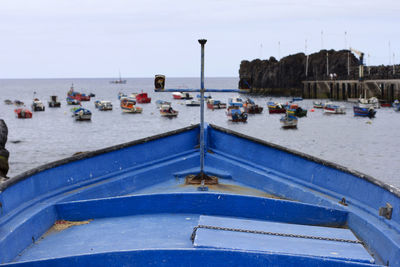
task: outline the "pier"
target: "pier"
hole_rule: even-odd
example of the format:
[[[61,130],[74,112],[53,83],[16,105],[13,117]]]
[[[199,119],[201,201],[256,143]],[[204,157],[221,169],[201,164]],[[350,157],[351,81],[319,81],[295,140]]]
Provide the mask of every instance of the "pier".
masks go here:
[[[382,101],[392,102],[396,99],[400,99],[400,79],[385,80],[366,80],[362,81],[356,80],[328,80],[306,81],[302,81],[303,85],[302,94],[303,98],[327,98],[335,100],[346,100],[358,98],[361,96],[366,88],[366,97],[376,97]]]

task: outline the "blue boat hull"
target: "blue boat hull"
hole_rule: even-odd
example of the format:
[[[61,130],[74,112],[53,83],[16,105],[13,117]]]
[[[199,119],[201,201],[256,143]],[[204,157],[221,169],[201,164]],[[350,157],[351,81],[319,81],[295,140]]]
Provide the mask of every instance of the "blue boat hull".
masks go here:
[[[371,118],[375,116],[376,112],[374,109],[372,109],[361,107],[355,106],[353,107],[354,115],[357,116],[369,117]]]
[[[101,266],[142,265],[152,264],[164,266],[189,265],[236,265],[245,266],[268,265],[291,265],[306,266],[323,264],[327,266],[368,266],[372,263],[400,265],[399,191],[370,177],[319,159],[215,126],[206,127],[205,137],[206,143],[205,172],[219,177],[219,185],[206,185],[207,190],[199,191],[198,186],[185,184],[185,176],[198,173],[199,154],[198,145],[199,126],[193,126],[168,133],[76,156],[42,166],[11,179],[0,185],[0,261],[5,264],[50,266],[59,265]],[[388,202],[394,209],[390,219],[379,215],[379,208],[385,207]],[[222,229],[198,229],[191,241],[195,228],[207,220],[210,225],[223,225]],[[77,222],[79,224],[62,230],[54,230],[56,225],[63,222]],[[298,228],[302,236],[284,236],[294,226]],[[278,231],[266,234],[270,229],[276,223]],[[226,230],[228,225],[241,232]],[[261,227],[262,233],[254,231],[255,227]],[[342,233],[350,237],[342,238]]]

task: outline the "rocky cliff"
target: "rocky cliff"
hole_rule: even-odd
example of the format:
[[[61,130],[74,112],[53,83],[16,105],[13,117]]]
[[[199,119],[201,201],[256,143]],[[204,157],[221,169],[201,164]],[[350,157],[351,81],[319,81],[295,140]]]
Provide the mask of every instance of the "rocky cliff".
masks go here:
[[[283,58],[278,62],[273,56],[266,60],[257,59],[252,61],[243,60],[240,65],[239,74],[240,79],[239,84],[239,88],[244,89],[249,89],[254,93],[260,93],[280,95],[295,95],[301,93],[302,84],[301,82],[305,80],[319,80],[330,79],[332,74],[336,74],[336,79],[358,79],[359,65],[359,61],[357,57],[348,50],[342,50],[338,51],[332,50],[322,50],[317,53],[308,55],[308,70],[306,76],[306,68],[307,56],[303,53],[294,54]],[[392,72],[393,67],[389,66],[376,66],[372,67],[365,67],[365,79],[383,79],[400,78],[400,74],[393,75]],[[348,61],[350,64],[350,75],[348,75]],[[396,73],[400,72],[398,65]],[[327,64],[328,66],[328,76],[327,73]]]

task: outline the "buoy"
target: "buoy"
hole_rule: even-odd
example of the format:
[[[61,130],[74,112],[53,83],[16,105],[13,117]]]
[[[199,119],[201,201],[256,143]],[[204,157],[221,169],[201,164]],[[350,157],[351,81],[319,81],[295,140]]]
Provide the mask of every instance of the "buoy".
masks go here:
[[[316,110],[312,109],[309,111],[313,112]]]

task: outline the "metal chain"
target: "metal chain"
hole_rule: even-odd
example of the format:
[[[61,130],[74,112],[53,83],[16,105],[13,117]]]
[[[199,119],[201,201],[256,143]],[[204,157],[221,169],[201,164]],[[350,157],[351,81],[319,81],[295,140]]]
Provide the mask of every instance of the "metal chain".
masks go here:
[[[206,229],[219,230],[227,231],[240,232],[258,234],[287,237],[298,238],[310,239],[319,240],[332,241],[349,243],[362,244],[362,241],[356,240],[352,240],[336,238],[322,237],[303,235],[282,233],[270,232],[255,230],[239,229],[235,228],[221,227],[215,226],[199,225],[195,227],[194,228],[191,237],[193,243],[196,235],[197,229],[202,228]]]

